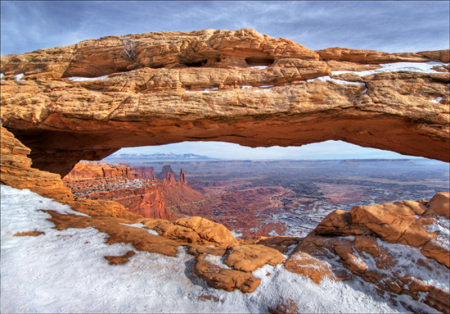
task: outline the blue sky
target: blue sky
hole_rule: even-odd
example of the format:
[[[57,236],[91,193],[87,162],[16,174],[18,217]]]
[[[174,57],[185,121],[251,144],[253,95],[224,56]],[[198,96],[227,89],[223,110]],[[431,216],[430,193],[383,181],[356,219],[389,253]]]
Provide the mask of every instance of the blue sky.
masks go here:
[[[282,37],[295,41],[313,50],[335,47],[370,49],[389,52],[412,52],[445,49],[449,48],[449,29],[450,1],[444,1],[7,1],[1,0],[1,55],[16,54],[39,49],[73,44],[83,40],[98,38],[103,36],[162,31],[190,31],[202,29],[228,29],[253,28],[260,32],[277,38]],[[398,154],[362,148],[345,143],[329,141],[325,143],[306,145],[300,148],[251,149],[229,144],[205,143],[188,143],[143,149],[139,151],[176,152],[210,154],[219,151],[231,157],[250,156],[255,159],[268,158],[303,158],[307,155],[314,159],[324,155],[330,158],[399,158]]]

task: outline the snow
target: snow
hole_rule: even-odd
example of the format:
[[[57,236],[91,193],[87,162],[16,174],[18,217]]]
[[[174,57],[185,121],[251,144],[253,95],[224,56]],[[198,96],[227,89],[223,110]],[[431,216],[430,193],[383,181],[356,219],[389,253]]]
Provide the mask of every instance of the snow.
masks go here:
[[[307,82],[316,81],[324,81],[322,82],[331,81],[339,84],[346,85],[358,85],[365,86],[365,84],[360,82],[353,82],[336,79],[334,79],[329,76],[322,76],[324,77],[319,77],[312,79],[307,80]]]
[[[273,230],[269,232],[268,235],[273,237],[274,236],[278,236],[279,235],[277,231],[276,233],[276,230]]]
[[[14,81],[18,82],[19,81],[25,76],[24,73],[19,73],[21,74],[18,74],[13,77]]]
[[[146,231],[150,234],[155,235],[159,235],[157,231],[151,229],[147,229],[146,225],[145,225],[141,223],[133,224],[129,224],[121,223],[119,224],[129,226],[131,227],[140,228]]]
[[[406,62],[401,62],[384,64],[380,64],[381,68],[372,70],[360,71],[359,72],[355,71],[334,71],[330,74],[337,75],[347,73],[354,73],[360,76],[365,76],[382,73],[406,71],[410,72],[431,73],[443,73],[432,69],[433,67],[447,65],[449,64],[438,62],[431,62],[422,63]]]
[[[200,92],[204,92],[217,91],[220,89],[216,87],[209,89],[205,89],[202,91]]]
[[[253,88],[253,86],[242,86],[241,89],[249,89]]]
[[[440,103],[440,101],[444,98],[440,97],[438,97],[434,100],[429,101],[435,103]]]
[[[248,68],[261,69],[265,69],[269,67],[267,66],[252,66]]]
[[[108,75],[103,76],[90,78],[86,77],[69,77],[68,79],[72,81],[92,81],[99,80],[103,79],[108,78]]]
[[[421,63],[405,62],[401,62],[385,64],[380,64],[381,68],[372,70],[360,71],[332,71],[330,75],[338,75],[348,73],[352,73],[356,74],[360,76],[366,76],[374,74],[405,71],[411,72],[430,73],[443,73],[433,69],[433,67],[440,66],[449,65],[445,63],[430,61],[432,62]],[[336,79],[334,79],[329,76],[323,76],[312,79],[307,80],[307,82],[316,81],[321,81],[325,82],[330,81],[340,84],[349,85],[359,85],[363,86],[366,84],[359,82],[353,82]],[[364,94],[367,90],[367,89],[363,91]]]
[[[387,276],[394,273],[400,276],[409,276],[420,279],[426,283],[424,284],[429,284],[448,292],[450,283],[450,274],[447,267],[432,259],[429,259],[423,256],[419,249],[407,245],[390,243],[377,239],[377,245],[382,249],[388,252],[388,254],[394,258],[395,264],[393,265],[387,270],[376,268],[376,263],[372,256],[364,253],[362,256],[355,255],[366,263],[369,267],[372,270],[376,269],[378,272],[386,274]]]
[[[236,238],[238,238],[242,237],[242,233],[239,233],[239,232],[235,230],[231,230],[232,235]]]
[[[208,262],[216,266],[220,267],[224,269],[232,269],[232,268],[223,263],[223,257],[219,256],[211,255],[207,255],[205,259]]]
[[[28,190],[20,190],[1,185],[1,313],[26,313],[30,312],[51,313],[63,312],[78,313],[96,312],[105,313],[161,313],[181,312],[186,313],[246,313],[267,312],[268,307],[274,308],[284,300],[291,300],[297,304],[299,312],[367,313],[380,312],[407,312],[402,306],[393,304],[389,296],[383,299],[376,292],[374,286],[360,280],[349,282],[324,281],[319,286],[299,275],[289,272],[282,266],[265,266],[253,272],[254,277],[261,278],[261,283],[254,293],[244,294],[239,291],[228,292],[211,288],[202,280],[193,274],[194,258],[187,254],[186,248],[179,247],[177,257],[170,257],[158,254],[138,251],[130,244],[117,243],[112,245],[105,244],[106,235],[91,227],[83,229],[74,228],[58,231],[47,219],[51,217],[39,209],[49,209],[68,214],[80,214],[71,210],[68,206],[38,195]],[[109,265],[104,256],[118,256],[124,254],[133,249],[136,253],[125,265]],[[42,231],[46,234],[36,236],[14,237],[14,233],[32,230]],[[420,305],[407,296],[398,296],[427,312],[433,310],[424,305]],[[223,267],[221,257],[208,256],[208,260]],[[129,225],[142,228],[142,224]],[[408,266],[416,265],[409,260]]]
[[[0,78],[1,80],[4,76],[4,74],[2,73],[0,73]]]
[[[275,86],[273,85],[261,85],[263,86],[259,86],[259,88],[269,88]]]
[[[429,233],[437,232],[437,238],[431,240],[433,243],[447,250],[448,251],[450,251],[450,221],[447,217],[438,216],[436,223],[427,226],[427,229]]]

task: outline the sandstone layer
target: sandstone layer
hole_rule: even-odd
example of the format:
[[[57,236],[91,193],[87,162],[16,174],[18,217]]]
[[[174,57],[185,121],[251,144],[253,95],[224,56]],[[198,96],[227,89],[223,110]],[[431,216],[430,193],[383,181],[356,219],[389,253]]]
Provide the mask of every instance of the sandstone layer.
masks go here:
[[[35,167],[66,175],[79,160],[98,160],[123,147],[165,144],[186,141],[224,141],[249,146],[295,146],[328,140],[340,140],[363,146],[449,161],[449,144],[448,51],[395,54],[337,48],[327,49],[316,52],[286,39],[276,39],[249,29],[235,31],[211,30],[169,33],[165,32],[123,36],[112,36],[86,41],[70,46],[40,50],[20,55],[10,55],[1,57],[1,71],[4,75],[1,84],[1,116],[3,125],[28,147]],[[366,75],[365,70],[405,61],[434,68],[426,71],[416,71],[410,66],[402,70],[383,71]],[[93,78],[89,80],[73,80],[73,77]]]

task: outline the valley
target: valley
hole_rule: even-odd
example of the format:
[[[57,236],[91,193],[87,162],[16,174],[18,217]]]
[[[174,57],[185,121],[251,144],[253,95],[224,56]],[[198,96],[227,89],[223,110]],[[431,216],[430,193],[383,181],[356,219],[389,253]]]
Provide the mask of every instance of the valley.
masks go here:
[[[189,161],[150,161],[133,156],[124,156],[120,164],[92,162],[81,162],[64,180],[72,189],[76,197],[113,200],[123,204],[129,211],[151,218],[173,219],[192,216],[200,216],[225,225],[236,237],[244,238],[281,235],[285,236],[304,237],[310,232],[331,212],[337,209],[348,210],[357,205],[371,205],[410,199],[430,199],[436,192],[449,190],[449,180],[448,165],[441,162],[421,159],[377,160],[253,161],[221,161],[215,160]],[[88,185],[82,183],[87,172],[86,164],[93,168],[99,165],[122,168],[122,172],[114,171],[118,176],[114,178],[90,180]],[[79,196],[80,182],[83,187],[89,186],[89,192]],[[68,184],[76,176],[77,184]],[[182,180],[177,173],[182,173]]]

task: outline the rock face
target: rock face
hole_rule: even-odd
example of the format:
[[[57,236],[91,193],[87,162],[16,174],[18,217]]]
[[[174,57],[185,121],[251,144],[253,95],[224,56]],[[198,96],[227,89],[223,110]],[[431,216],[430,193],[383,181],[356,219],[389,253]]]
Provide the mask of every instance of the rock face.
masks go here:
[[[0,157],[0,183],[23,189],[28,189],[43,196],[58,200],[73,200],[73,196],[69,188],[65,187],[61,179],[60,175],[52,173],[36,170],[38,169],[31,168],[32,160],[26,156],[30,153],[30,149],[25,146],[15,138],[13,134],[8,131],[0,124],[1,135],[0,136],[1,140],[0,145],[1,152]]]
[[[328,140],[341,140],[363,146],[395,151],[400,153],[449,161],[448,66],[438,62],[448,62],[448,51],[395,54],[337,48],[327,49],[315,52],[285,39],[276,39],[247,28],[235,31],[207,30],[188,33],[148,33],[125,37],[115,36],[85,41],[71,46],[40,50],[20,55],[10,55],[1,57],[1,72],[5,74],[1,84],[2,124],[30,149],[34,167],[66,175],[79,160],[98,160],[123,147],[166,144],[184,141],[226,141],[248,146],[295,146]],[[401,69],[398,62],[415,62]],[[71,80],[72,77],[98,78],[91,80]],[[13,77],[20,73],[26,74],[21,80]],[[366,72],[377,67],[379,72]],[[432,60],[439,64],[427,64]]]
[[[90,162],[84,161],[77,164],[71,172],[65,176],[63,180],[66,185],[71,188],[75,196],[81,199],[94,199],[113,200],[125,206],[125,208],[131,212],[147,218],[153,218],[174,220],[175,216],[166,210],[165,190],[168,186],[181,187],[181,183],[176,182],[172,174],[168,171],[167,176],[162,183],[156,180],[153,169],[144,167],[135,168],[122,164],[110,164],[98,162]],[[171,189],[175,194],[177,188]],[[183,193],[180,190],[178,194]]]
[[[180,172],[180,180],[176,181],[174,173],[170,165],[164,166],[158,177],[166,176],[161,181],[157,180],[152,167],[130,167],[124,164],[110,164],[99,162],[83,161],[75,165],[71,172],[64,177],[63,181],[72,191],[77,199],[93,199],[112,200],[121,204],[129,211],[147,218],[152,218],[173,220],[177,217],[182,217],[192,204],[203,200],[205,196],[189,187],[182,168]]]

